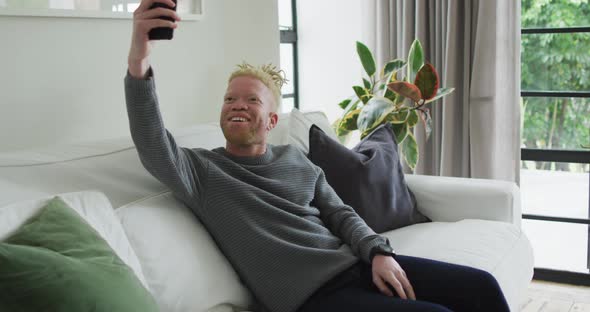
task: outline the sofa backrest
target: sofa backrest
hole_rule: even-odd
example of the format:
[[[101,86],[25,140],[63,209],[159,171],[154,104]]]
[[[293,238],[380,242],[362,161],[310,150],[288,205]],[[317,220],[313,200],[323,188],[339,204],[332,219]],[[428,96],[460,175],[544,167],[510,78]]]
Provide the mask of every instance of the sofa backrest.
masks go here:
[[[142,167],[130,137],[116,139],[60,145],[9,153],[0,153],[0,206],[10,203],[33,198],[38,198],[54,194],[86,190],[97,190],[102,192],[108,197],[112,204],[116,208],[131,202],[160,193],[166,189]],[[209,149],[225,145],[225,140],[218,123],[206,123],[171,131],[180,146],[192,148],[199,147]],[[290,120],[293,113],[280,115],[279,126],[272,131],[268,142],[275,145],[292,143],[304,149],[298,142],[304,142],[308,133],[302,133],[300,122]],[[324,114],[319,111],[302,114],[309,117],[308,123],[315,122],[329,132],[333,133]],[[301,114],[298,110],[295,114]]]

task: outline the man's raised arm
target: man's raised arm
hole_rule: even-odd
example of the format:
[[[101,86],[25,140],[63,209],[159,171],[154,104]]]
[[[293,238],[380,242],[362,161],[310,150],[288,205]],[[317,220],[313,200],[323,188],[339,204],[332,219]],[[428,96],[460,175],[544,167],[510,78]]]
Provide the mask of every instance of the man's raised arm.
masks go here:
[[[160,112],[153,76],[149,61],[149,56],[152,45],[148,38],[149,31],[156,27],[169,27],[176,28],[176,23],[158,18],[162,16],[168,16],[178,21],[178,17],[173,10],[163,8],[149,9],[154,2],[158,2],[169,5],[174,5],[173,0],[143,0],[134,14],[133,32],[128,61],[129,66],[125,81],[125,94],[131,134],[141,160],[146,169],[159,180],[183,199],[192,199],[198,194],[199,184],[196,173],[204,166],[198,159],[190,157],[187,151],[177,146],[174,139],[164,126]]]
[[[143,0],[134,12],[133,23],[133,31],[130,49],[128,59],[129,73],[133,78],[140,79],[147,79],[150,66],[149,61],[149,55],[153,44],[149,40],[149,31],[158,27],[169,27],[175,29],[177,26],[176,22],[181,20],[175,11],[161,7],[152,9],[149,8],[156,2],[168,5],[174,8],[175,4],[172,0]],[[169,21],[158,17],[162,16],[171,17],[175,21]]]

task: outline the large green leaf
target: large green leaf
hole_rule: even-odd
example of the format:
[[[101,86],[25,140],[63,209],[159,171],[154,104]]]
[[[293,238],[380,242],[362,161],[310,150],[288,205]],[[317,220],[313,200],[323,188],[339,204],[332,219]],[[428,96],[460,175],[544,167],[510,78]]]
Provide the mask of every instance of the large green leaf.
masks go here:
[[[387,88],[383,96],[388,99],[395,103],[396,99],[396,93],[391,90],[392,89]]]
[[[357,97],[365,104],[369,101],[372,96],[371,95],[368,91],[368,90],[360,86],[353,86],[353,89]]]
[[[350,131],[357,130],[357,120],[361,109],[354,109],[356,110],[351,111],[345,115],[342,119],[340,123],[340,128],[342,128]]]
[[[424,63],[424,54],[423,49],[419,40],[415,39],[410,48],[408,56],[408,70],[407,81],[413,82],[415,78],[416,74],[423,65]]]
[[[393,102],[395,103],[397,99],[397,96],[395,92],[389,88],[386,88],[384,94],[383,92],[383,96],[389,99]],[[383,86],[387,87],[387,84],[398,81],[397,80],[397,76],[398,70],[395,70],[391,72],[387,78],[386,84]]]
[[[431,99],[435,96],[438,90],[439,86],[439,82],[438,75],[434,67],[431,64],[427,63],[421,67],[416,76],[414,84],[418,87],[421,92],[422,99],[426,100]]]
[[[412,171],[414,170],[418,162],[419,152],[417,143],[414,135],[409,131],[406,137],[401,144],[402,153],[403,153],[405,161]]]
[[[410,112],[409,108],[405,107],[404,107],[399,110],[396,110],[389,113],[387,117],[387,121],[393,124],[405,124],[407,121],[410,114]]]
[[[388,83],[388,88],[392,89],[395,92],[403,96],[411,99],[415,102],[419,102],[422,98],[421,96],[421,92],[417,86],[408,82],[402,81],[396,81],[398,82],[393,82],[389,84]]]
[[[372,89],[372,85],[371,82],[364,78],[363,77],[363,82],[364,86],[367,90],[371,90]]]
[[[407,135],[409,131],[408,130],[407,124],[392,124],[392,127],[398,146],[403,142]]]
[[[413,109],[411,110],[407,120],[408,126],[408,127],[412,128],[413,127],[418,123],[420,118],[417,110]]]
[[[342,116],[346,116],[348,113],[349,112],[355,110],[361,102],[356,96],[352,96],[349,103],[345,109],[342,115]]]
[[[350,103],[346,108],[344,114],[343,112],[343,116],[347,114],[348,112],[356,109],[361,102],[358,98],[359,97],[353,96]]]
[[[346,109],[350,103],[351,101],[351,99],[347,99],[343,101],[338,104],[342,109]]]
[[[358,128],[361,132],[363,134],[379,125],[385,120],[387,116],[391,111],[395,109],[393,102],[383,97],[374,97],[362,108],[357,121]]]
[[[336,120],[332,125],[333,130],[337,133],[336,134],[340,139],[341,135],[342,137],[348,135],[351,131],[345,129],[341,127],[340,128],[341,120],[340,118]]]
[[[350,112],[356,110],[359,105],[362,102],[355,96],[353,96],[350,100],[350,104],[346,107],[342,115],[343,117],[347,116]],[[345,130],[345,129],[342,124],[343,120],[343,118],[339,118],[334,124],[333,128],[334,128],[337,133],[338,129]]]
[[[358,54],[364,69],[369,77],[373,76],[375,74],[376,68],[375,62],[372,54],[370,50],[362,43],[357,41],[356,44],[357,52]]]
[[[405,61],[401,59],[396,59],[394,60],[389,62],[384,66],[383,71],[383,75],[384,77],[387,76],[392,73],[397,71],[402,68],[406,65],[406,61]]]
[[[453,92],[454,90],[454,88],[440,88],[437,93],[436,96],[430,99],[425,101],[425,103],[429,103],[437,100]]]

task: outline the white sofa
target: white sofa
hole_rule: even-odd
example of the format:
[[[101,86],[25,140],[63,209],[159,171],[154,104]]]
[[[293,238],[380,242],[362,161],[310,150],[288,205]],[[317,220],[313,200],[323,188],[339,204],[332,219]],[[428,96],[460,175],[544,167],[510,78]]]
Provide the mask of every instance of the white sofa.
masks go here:
[[[0,208],[19,201],[46,198],[50,195],[88,190],[96,190],[105,195],[104,209],[114,209],[125,235],[117,244],[128,241],[130,245],[127,251],[135,254],[122,259],[138,259],[140,266],[132,265],[154,296],[163,311],[244,311],[253,306],[252,296],[194,215],[168,192],[165,187],[147,173],[140,163],[130,138],[56,146],[12,153],[0,153]],[[416,196],[419,210],[434,221],[415,225],[384,233],[398,253],[471,266],[488,271],[497,279],[513,312],[517,312],[533,273],[533,255],[530,243],[520,228],[521,216],[519,191],[515,184],[501,181],[407,175],[407,183]],[[280,115],[279,126],[273,132],[270,139],[273,144],[292,143],[305,150],[308,127],[312,121],[325,130],[330,131],[325,114],[315,113]],[[224,139],[218,124],[208,123],[172,131],[180,146],[211,148],[224,145]],[[0,240],[2,237],[2,222],[0,222]],[[96,198],[95,194],[84,198]]]

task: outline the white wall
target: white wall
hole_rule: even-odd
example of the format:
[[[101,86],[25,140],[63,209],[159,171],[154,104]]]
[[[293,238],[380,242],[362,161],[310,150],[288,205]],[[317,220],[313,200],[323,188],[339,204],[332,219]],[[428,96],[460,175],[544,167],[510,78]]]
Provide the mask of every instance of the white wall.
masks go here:
[[[128,125],[124,99],[123,84],[132,26],[132,20],[23,17],[0,16],[0,151],[28,148],[33,146],[75,141],[116,137],[128,135]],[[217,121],[227,77],[235,65],[245,60],[257,64],[271,62],[279,64],[278,4],[273,0],[206,0],[204,18],[200,21],[181,22],[172,42],[158,42],[152,57],[163,115],[167,127],[176,128],[203,121]]]
[[[299,0],[298,7],[299,79],[300,87],[300,109],[305,110],[320,110],[325,111],[331,122],[340,117],[342,111],[337,104],[353,94],[352,85],[362,85],[362,66],[356,52],[356,41],[363,41],[361,37],[361,0],[323,0],[319,1],[309,0]]]

